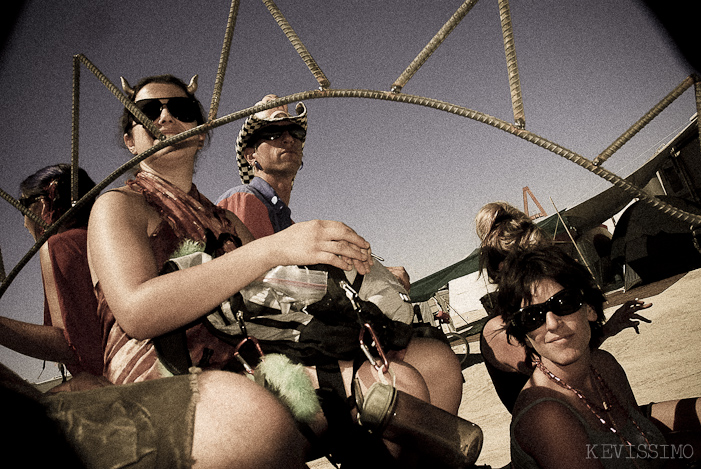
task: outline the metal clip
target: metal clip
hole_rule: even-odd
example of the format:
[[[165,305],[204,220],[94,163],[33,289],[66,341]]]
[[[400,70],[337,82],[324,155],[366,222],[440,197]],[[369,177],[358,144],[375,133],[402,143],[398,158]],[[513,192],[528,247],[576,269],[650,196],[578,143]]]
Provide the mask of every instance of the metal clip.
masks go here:
[[[356,311],[360,310],[360,307],[357,301],[358,295],[356,291],[345,281],[341,280],[339,283],[340,287],[346,292],[346,295],[350,301],[353,307]]]
[[[383,374],[389,371],[389,363],[387,358],[372,327],[369,323],[364,323],[360,333],[359,340],[361,349],[370,362],[371,362],[379,374]],[[366,330],[371,334],[373,342],[371,345],[373,345],[381,358],[377,359],[371,354],[368,346],[364,341],[364,337]]]
[[[255,346],[260,357],[265,356],[260,346],[258,341],[253,337],[249,336],[242,340],[235,348],[234,356],[243,366],[246,372],[250,374],[251,379],[253,379],[252,376],[255,370],[246,361],[240,354],[239,350],[246,342],[251,341]]]
[[[248,336],[244,318],[244,313],[240,310],[242,309],[238,309],[235,313],[235,316],[240,329],[243,335]]]

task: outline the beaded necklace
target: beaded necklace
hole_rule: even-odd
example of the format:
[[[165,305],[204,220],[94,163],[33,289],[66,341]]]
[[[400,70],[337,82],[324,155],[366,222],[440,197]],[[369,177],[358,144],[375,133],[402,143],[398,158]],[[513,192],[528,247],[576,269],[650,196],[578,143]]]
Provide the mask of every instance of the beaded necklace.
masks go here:
[[[619,407],[625,412],[643,438],[649,448],[650,443],[646,435],[639,425],[619,402],[616,396],[610,389],[593,365],[590,366],[591,371],[596,379],[597,385],[597,391],[602,399],[602,406],[595,405],[579,390],[571,386],[553,373],[543,364],[539,357],[535,356],[534,360],[538,369],[546,375],[551,380],[563,388],[573,392],[601,423],[605,427],[620,438],[622,442],[632,448],[635,446],[620,434],[612,417],[609,413],[614,407]],[[610,423],[609,423],[599,414],[606,413]],[[603,394],[600,389],[603,389]]]

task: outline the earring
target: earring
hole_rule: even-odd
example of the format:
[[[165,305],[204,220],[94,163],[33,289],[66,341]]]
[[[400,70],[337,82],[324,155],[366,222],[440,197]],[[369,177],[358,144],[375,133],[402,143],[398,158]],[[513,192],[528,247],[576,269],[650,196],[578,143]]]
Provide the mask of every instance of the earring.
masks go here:
[[[263,170],[262,166],[256,161],[258,160],[254,160],[253,164],[255,168],[259,170]]]

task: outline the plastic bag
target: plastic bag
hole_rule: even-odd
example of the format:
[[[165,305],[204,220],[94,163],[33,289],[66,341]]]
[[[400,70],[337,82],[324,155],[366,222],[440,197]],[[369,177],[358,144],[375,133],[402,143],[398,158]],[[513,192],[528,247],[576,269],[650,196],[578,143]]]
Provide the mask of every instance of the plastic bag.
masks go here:
[[[300,311],[306,306],[317,302],[326,295],[327,288],[328,272],[296,266],[278,266],[267,272],[261,281],[254,282],[240,291],[245,301],[281,310],[283,314],[291,310]]]

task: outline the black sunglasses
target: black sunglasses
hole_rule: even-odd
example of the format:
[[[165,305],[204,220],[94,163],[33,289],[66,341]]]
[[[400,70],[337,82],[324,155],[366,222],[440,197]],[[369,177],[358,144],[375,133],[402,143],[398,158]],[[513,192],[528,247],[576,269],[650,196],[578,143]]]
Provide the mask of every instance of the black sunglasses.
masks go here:
[[[250,141],[253,142],[258,142],[262,140],[272,141],[278,139],[286,132],[288,132],[290,136],[304,143],[306,136],[306,130],[300,126],[295,124],[281,126],[271,125],[262,128],[254,133]]]
[[[184,97],[171,97],[169,98],[158,98],[138,100],[134,103],[150,120],[154,121],[158,119],[164,107],[166,107],[171,115],[178,120],[185,123],[196,122],[194,121],[203,122],[201,111],[198,103],[194,98]],[[161,100],[166,100],[165,104]]]
[[[43,194],[37,194],[27,197],[21,197],[18,201],[24,208],[28,209],[36,202],[41,199],[45,197],[45,195]]]
[[[550,311],[559,316],[564,316],[569,315],[579,310],[584,305],[584,298],[582,290],[570,289],[564,289],[554,295],[543,303],[529,305],[522,308],[518,311],[512,320],[512,324],[526,333],[532,332],[542,326],[546,321],[546,313]]]

